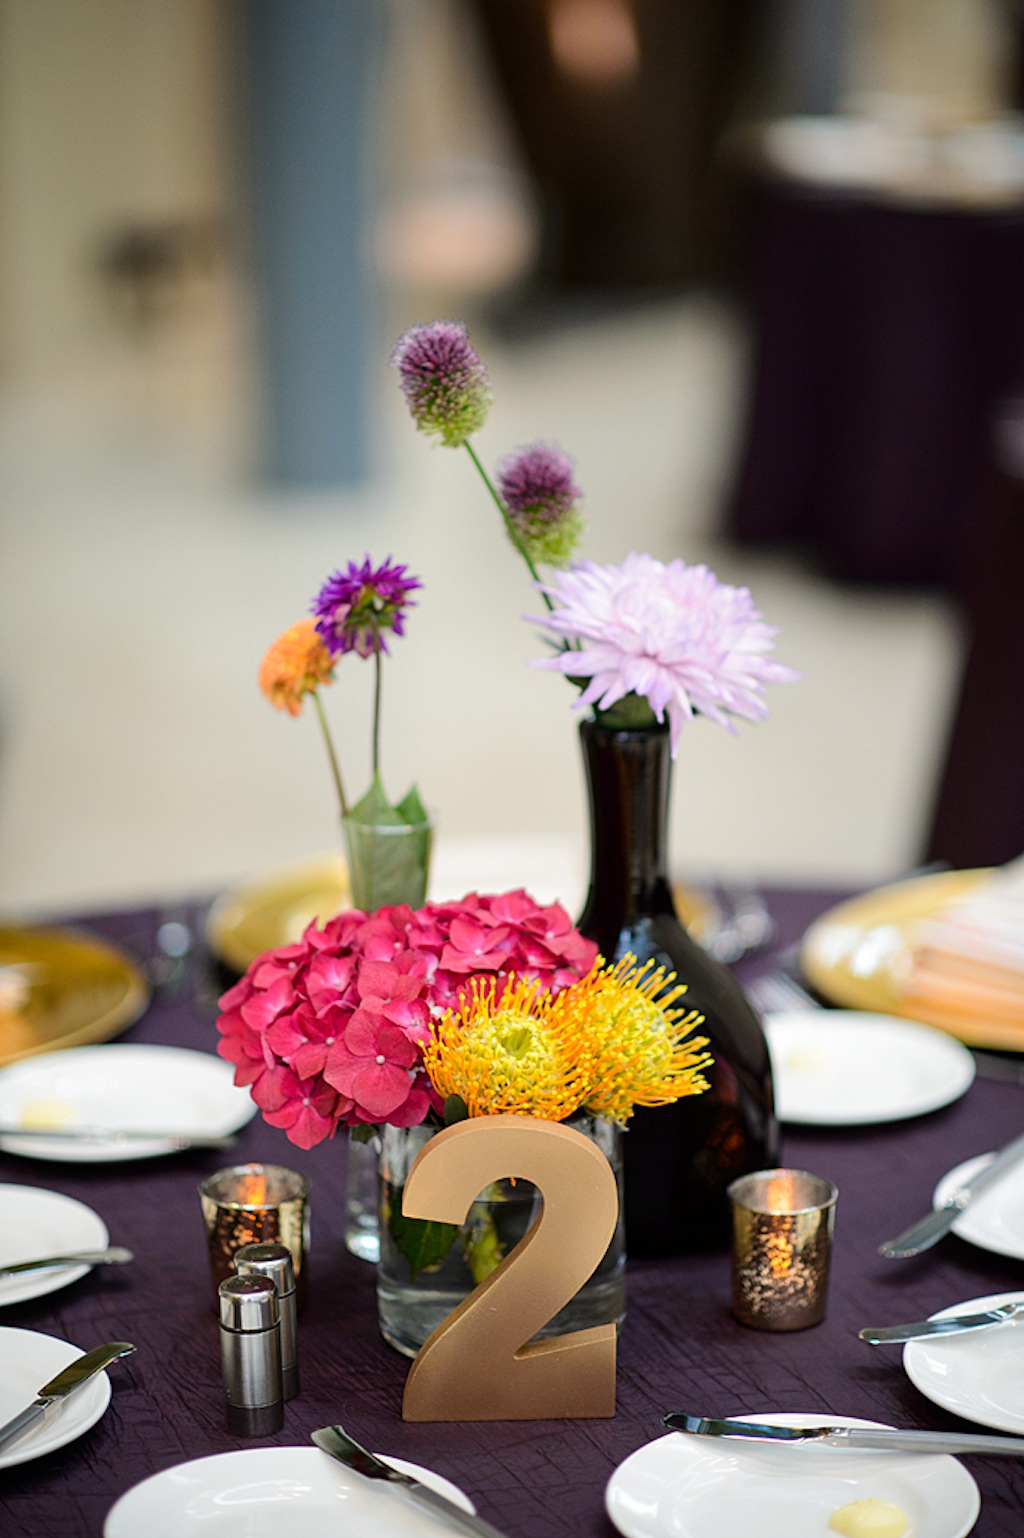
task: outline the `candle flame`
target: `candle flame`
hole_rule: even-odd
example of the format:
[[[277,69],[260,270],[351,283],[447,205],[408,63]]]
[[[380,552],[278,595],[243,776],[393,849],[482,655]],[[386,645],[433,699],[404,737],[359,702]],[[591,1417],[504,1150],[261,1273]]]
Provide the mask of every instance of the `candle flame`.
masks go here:
[[[797,1205],[796,1200],[795,1184],[791,1176],[787,1174],[773,1175],[767,1185],[765,1199],[767,1210],[772,1213],[781,1213],[792,1212]]]
[[[266,1204],[268,1187],[265,1175],[261,1173],[248,1173],[241,1177],[239,1181],[237,1200],[242,1206],[261,1206]]]

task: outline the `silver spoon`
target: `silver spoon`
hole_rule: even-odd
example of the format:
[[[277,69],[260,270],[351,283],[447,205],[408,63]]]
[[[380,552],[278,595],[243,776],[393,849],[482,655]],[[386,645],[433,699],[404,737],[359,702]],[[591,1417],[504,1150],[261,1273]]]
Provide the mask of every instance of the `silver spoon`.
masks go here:
[[[13,1275],[39,1269],[57,1268],[79,1265],[114,1265],[128,1263],[134,1259],[133,1252],[126,1248],[114,1246],[97,1250],[87,1250],[0,1265],[0,1276]]]

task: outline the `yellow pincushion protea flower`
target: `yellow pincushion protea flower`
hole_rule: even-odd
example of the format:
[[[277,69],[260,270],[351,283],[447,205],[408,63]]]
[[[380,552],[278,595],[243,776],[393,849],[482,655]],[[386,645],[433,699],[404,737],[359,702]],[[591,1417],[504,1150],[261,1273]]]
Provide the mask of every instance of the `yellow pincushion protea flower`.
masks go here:
[[[275,708],[287,711],[292,716],[300,715],[305,695],[315,692],[318,686],[332,681],[334,663],[327,648],[317,632],[314,619],[306,618],[289,627],[268,648],[259,670],[259,686],[264,695]]]
[[[689,1035],[705,1018],[697,1011],[674,1007],[687,990],[671,973],[649,961],[642,965],[629,953],[612,968],[598,966],[570,991],[577,993],[577,1005],[587,1011],[594,1055],[591,1085],[582,1105],[587,1112],[624,1123],[638,1106],[666,1105],[710,1088],[703,1073],[712,1063],[706,1038]]]
[[[590,1046],[574,1013],[560,1004],[570,989],[557,996],[541,991],[538,982],[512,978],[498,998],[496,980],[472,979],[470,996],[458,1010],[449,1011],[435,1024],[433,1037],[423,1050],[424,1064],[435,1088],[442,1097],[460,1096],[472,1116],[506,1113],[530,1115],[562,1121],[579,1108],[589,1080]]]
[[[443,1097],[459,1096],[472,1116],[511,1113],[562,1121],[580,1109],[625,1123],[636,1105],[662,1105],[709,1088],[701,1073],[711,1062],[704,1038],[683,1041],[703,1016],[673,1007],[686,988],[673,984],[673,975],[628,956],[611,969],[599,962],[585,978],[555,994],[541,991],[536,983],[514,978],[499,996],[494,981],[473,981],[470,996],[458,1010],[449,1011],[435,1024],[433,1038],[424,1048],[424,1064],[436,1091]]]

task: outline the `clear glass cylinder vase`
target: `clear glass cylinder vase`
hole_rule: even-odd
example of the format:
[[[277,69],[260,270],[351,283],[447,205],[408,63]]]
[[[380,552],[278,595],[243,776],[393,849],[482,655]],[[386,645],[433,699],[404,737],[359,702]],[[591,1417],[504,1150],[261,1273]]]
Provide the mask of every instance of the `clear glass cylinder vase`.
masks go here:
[[[414,823],[371,823],[350,816],[342,820],[353,906],[366,912],[399,903],[418,909],[426,900],[435,823],[431,816]],[[345,1241],[348,1251],[359,1258],[375,1263],[379,1256],[377,1170],[379,1139],[375,1137],[363,1143],[350,1138],[348,1150]]]
[[[409,1130],[387,1126],[381,1129],[379,1168],[380,1184],[380,1257],[377,1270],[377,1299],[379,1324],[383,1337],[402,1354],[413,1357],[436,1327],[520,1241],[539,1215],[542,1200],[535,1186],[522,1179],[497,1181],[481,1192],[443,1259],[413,1275],[409,1262],[396,1244],[394,1214],[400,1214],[402,1193],[411,1164],[436,1129],[420,1126]],[[625,1246],[622,1210],[622,1128],[602,1118],[576,1116],[566,1124],[592,1139],[609,1160],[619,1189],[619,1217],[612,1240],[598,1268],[571,1301],[539,1332],[538,1339],[608,1323],[621,1324],[625,1311]]]

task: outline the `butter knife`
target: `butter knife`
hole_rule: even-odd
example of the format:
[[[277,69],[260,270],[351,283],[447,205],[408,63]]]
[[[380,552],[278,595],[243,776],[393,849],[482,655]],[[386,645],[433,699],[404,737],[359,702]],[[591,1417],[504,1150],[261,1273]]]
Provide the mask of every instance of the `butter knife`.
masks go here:
[[[174,1149],[201,1148],[221,1149],[233,1146],[237,1140],[236,1135],[207,1135],[200,1133],[139,1129],[123,1129],[84,1125],[47,1128],[0,1124],[0,1140],[41,1139],[48,1141],[65,1141],[76,1144],[102,1143],[128,1144],[140,1141],[151,1143],[170,1144]]]
[[[673,1430],[717,1438],[741,1438],[795,1444],[815,1443],[832,1447],[930,1453],[1024,1456],[1024,1438],[864,1427],[852,1427],[823,1424],[788,1426],[694,1416],[678,1412],[672,1412],[663,1417],[663,1424]]]
[[[73,1252],[0,1265],[0,1278],[40,1269],[63,1268],[82,1265],[114,1265],[130,1263],[134,1258],[134,1253],[125,1247],[113,1246],[102,1249]]]
[[[952,1315],[890,1326],[863,1328],[858,1333],[859,1338],[873,1345],[904,1342],[923,1337],[953,1334],[1000,1324],[1012,1319],[1024,1312],[1024,1300],[999,1305],[985,1311]]]
[[[0,1428],[0,1450],[22,1435],[53,1407],[62,1404],[114,1361],[133,1352],[136,1348],[133,1344],[125,1342],[111,1342],[96,1348],[76,1359],[39,1390],[36,1400]]]
[[[310,1438],[320,1449],[353,1471],[367,1478],[387,1481],[399,1493],[448,1527],[477,1538],[505,1538],[499,1531],[479,1516],[468,1512],[445,1496],[380,1459],[356,1443],[338,1424],[313,1431]]]
[[[886,1241],[878,1247],[878,1253],[886,1258],[905,1258],[913,1256],[931,1247],[941,1239],[978,1195],[1024,1155],[1024,1134],[1012,1141],[969,1181],[958,1188],[942,1206],[928,1214],[894,1239]]]

